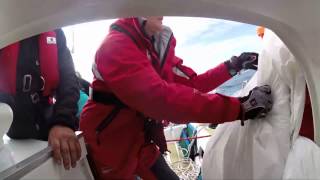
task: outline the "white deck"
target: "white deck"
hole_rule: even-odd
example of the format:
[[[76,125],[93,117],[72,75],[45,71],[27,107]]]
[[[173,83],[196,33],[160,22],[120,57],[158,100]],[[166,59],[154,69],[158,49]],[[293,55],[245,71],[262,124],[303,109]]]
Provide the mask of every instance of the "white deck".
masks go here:
[[[93,179],[86,157],[87,153],[84,143],[82,135],[80,132],[77,132],[80,143],[82,148],[82,152],[80,160],[77,164],[76,168],[66,171],[63,167],[56,164],[51,156],[51,149],[46,141],[34,140],[30,139],[26,140],[12,140],[6,136],[4,138],[4,144],[0,151],[0,179]]]

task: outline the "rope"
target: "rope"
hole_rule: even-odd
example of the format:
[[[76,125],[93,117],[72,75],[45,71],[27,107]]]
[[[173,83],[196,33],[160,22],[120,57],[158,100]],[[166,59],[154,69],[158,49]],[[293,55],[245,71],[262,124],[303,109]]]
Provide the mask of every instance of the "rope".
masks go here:
[[[168,159],[167,161],[169,166],[178,176],[181,180],[193,180],[197,179],[198,176],[200,171],[200,164],[198,164],[187,157],[186,157],[174,162],[168,162]],[[189,153],[187,149],[179,147],[179,148],[182,152],[183,153]]]
[[[170,159],[170,155],[165,156],[165,158],[169,166],[178,176],[181,180],[196,180],[198,177],[200,172],[202,159],[196,158],[195,161],[189,158],[190,153],[188,150],[192,143],[190,143],[188,149],[184,148],[183,148],[176,143],[176,142],[184,140],[195,140],[197,139],[211,137],[212,135],[197,136],[197,134],[205,128],[206,127],[200,127],[196,133],[191,137],[175,139],[168,140],[166,141],[167,143],[172,142],[174,142],[176,148],[178,159],[177,161],[173,162]]]
[[[189,140],[198,139],[202,138],[211,137],[211,135],[207,135],[203,136],[197,136],[185,138],[174,139],[170,140],[166,140],[166,142],[176,142],[184,140]]]

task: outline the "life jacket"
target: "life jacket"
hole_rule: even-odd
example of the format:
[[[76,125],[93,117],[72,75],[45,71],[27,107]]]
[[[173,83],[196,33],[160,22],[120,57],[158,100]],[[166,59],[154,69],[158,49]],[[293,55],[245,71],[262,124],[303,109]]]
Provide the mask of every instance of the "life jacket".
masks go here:
[[[49,32],[45,32],[38,36],[39,46],[39,60],[40,70],[43,81],[42,96],[48,96],[52,94],[53,90],[57,87],[59,79],[58,66],[58,50],[56,42],[56,33],[53,31]],[[17,73],[19,70],[17,66],[18,60],[24,58],[19,58],[20,48],[20,44],[21,43],[17,42],[0,50],[0,92],[7,93],[13,95],[15,95],[17,91],[21,91],[17,87]],[[28,76],[24,76],[22,81],[24,81],[23,87],[22,91],[28,91],[31,87],[32,77]],[[27,61],[22,63],[28,63]]]
[[[18,139],[25,138],[32,138],[46,140],[48,129],[47,122],[53,113],[52,98],[54,91],[57,87],[59,82],[58,54],[58,50],[55,32],[46,32],[46,33],[26,39],[8,46],[0,50],[0,95],[9,97],[13,100],[9,104],[14,112],[13,121],[9,129],[7,134],[9,137]]]

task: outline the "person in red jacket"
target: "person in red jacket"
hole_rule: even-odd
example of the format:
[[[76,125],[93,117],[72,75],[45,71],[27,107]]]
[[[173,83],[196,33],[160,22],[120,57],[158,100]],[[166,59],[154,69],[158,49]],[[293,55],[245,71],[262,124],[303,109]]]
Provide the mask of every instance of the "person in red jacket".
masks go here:
[[[227,97],[219,94],[206,94],[230,78],[243,68],[256,68],[258,55],[254,53],[244,53],[237,57],[233,57],[228,61],[202,74],[198,75],[191,69],[182,64],[182,60],[175,55],[175,48],[176,42],[171,30],[161,24],[163,17],[155,17],[139,18],[133,17],[118,20],[110,26],[110,31],[97,52],[93,66],[94,79],[90,98],[81,115],[80,128],[84,134],[85,140],[88,145],[99,179],[133,179],[137,175],[144,179],[178,179],[177,175],[169,168],[161,154],[167,150],[161,119],[165,119],[177,123],[187,123],[191,121],[201,123],[222,123],[238,119],[245,120],[265,116],[270,110],[272,106],[271,91],[269,86],[256,87],[244,98]]]
[[[47,32],[33,36],[12,44],[0,50],[0,102],[6,103],[10,105],[13,112],[13,121],[7,133],[8,136],[13,139],[34,139],[47,140],[52,147],[53,151],[53,155],[56,161],[63,164],[66,169],[76,166],[76,161],[79,160],[81,153],[80,145],[74,132],[77,126],[78,120],[76,117],[77,107],[77,102],[79,98],[79,87],[71,55],[66,45],[66,40],[63,32],[60,28],[56,30]]]

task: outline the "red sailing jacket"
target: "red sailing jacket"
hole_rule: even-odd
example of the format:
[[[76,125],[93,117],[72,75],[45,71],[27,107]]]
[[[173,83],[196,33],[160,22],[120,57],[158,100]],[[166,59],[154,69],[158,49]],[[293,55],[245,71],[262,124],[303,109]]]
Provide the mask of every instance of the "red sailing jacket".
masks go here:
[[[219,123],[236,120],[240,111],[240,104],[237,98],[227,97],[216,94],[206,94],[230,78],[227,68],[222,64],[202,74],[198,75],[191,69],[183,65],[181,59],[175,56],[174,50],[176,42],[170,30],[166,27],[159,36],[162,41],[157,42],[164,47],[159,52],[153,44],[158,43],[145,35],[142,29],[141,24],[137,18],[119,19],[114,25],[121,26],[121,31],[113,27],[96,53],[95,62],[93,66],[94,78],[92,85],[93,90],[113,93],[124,103],[129,107],[121,110],[109,126],[101,132],[100,137],[101,144],[97,144],[95,130],[96,126],[112,111],[113,105],[105,105],[89,100],[81,115],[80,128],[84,133],[85,140],[89,145],[100,177],[107,179],[132,179],[134,174],[138,174],[143,178],[149,179],[153,176],[149,169],[153,164],[160,153],[155,145],[145,143],[144,134],[144,119],[137,115],[137,111],[157,120],[167,119],[175,123],[197,122],[202,123]]]

